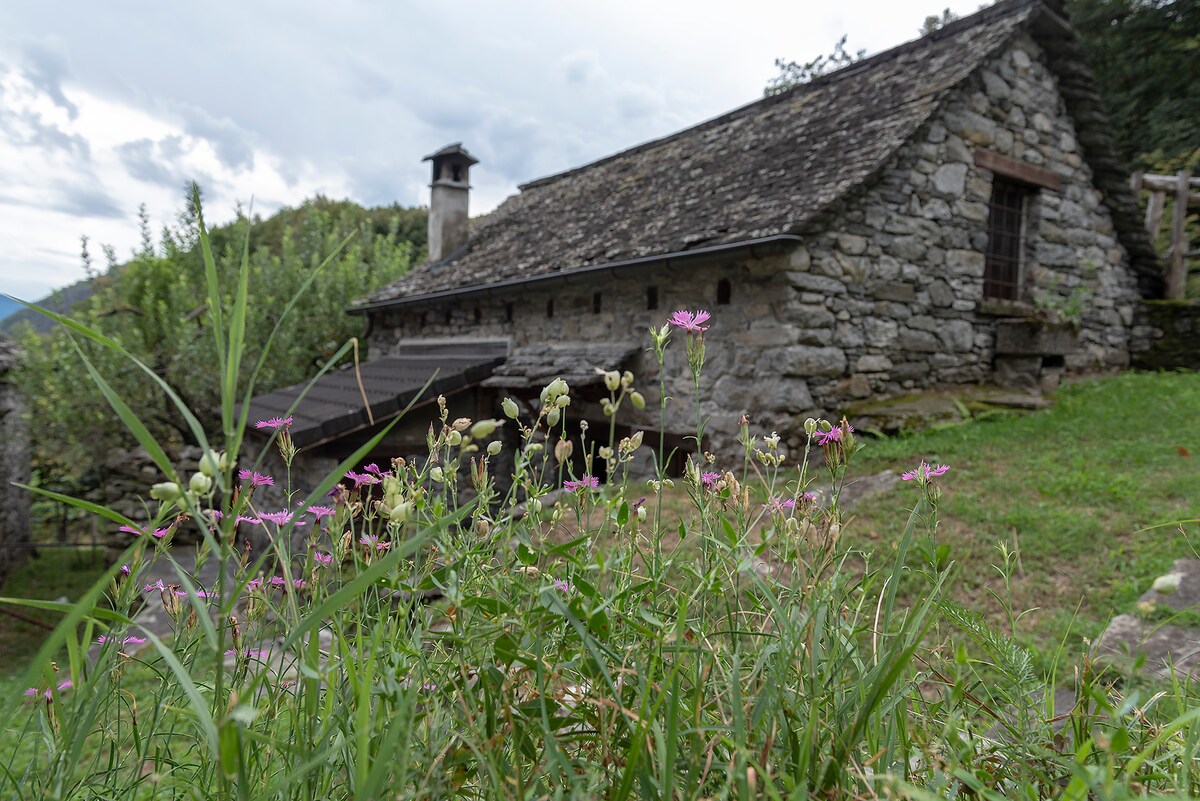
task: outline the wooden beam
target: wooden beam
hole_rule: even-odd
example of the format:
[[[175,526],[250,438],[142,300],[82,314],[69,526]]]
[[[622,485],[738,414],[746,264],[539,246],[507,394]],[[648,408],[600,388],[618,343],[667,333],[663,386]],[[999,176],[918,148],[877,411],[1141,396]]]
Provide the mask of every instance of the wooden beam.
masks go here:
[[[1058,192],[1062,181],[1058,175],[1049,170],[988,150],[976,148],[974,152],[974,162],[976,166],[1018,181]]]
[[[1145,223],[1146,230],[1153,244],[1156,243],[1161,231],[1161,227],[1165,204],[1166,192],[1159,190],[1151,191],[1148,201],[1146,210]]]
[[[1175,191],[1178,180],[1178,175],[1141,174],[1142,188]],[[1190,187],[1200,189],[1200,177],[1189,177],[1188,183]]]
[[[1187,272],[1184,255],[1187,251],[1186,228],[1187,209],[1190,186],[1190,174],[1186,171],[1178,173],[1175,195],[1175,203],[1173,211],[1170,258],[1167,269],[1166,284],[1166,299],[1183,299],[1185,295]]]

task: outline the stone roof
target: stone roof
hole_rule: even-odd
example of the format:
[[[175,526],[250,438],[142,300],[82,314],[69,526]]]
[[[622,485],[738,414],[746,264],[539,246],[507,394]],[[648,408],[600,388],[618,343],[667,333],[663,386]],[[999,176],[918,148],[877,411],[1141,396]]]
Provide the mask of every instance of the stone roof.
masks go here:
[[[504,360],[508,346],[506,341],[461,340],[456,342],[406,344],[397,356],[363,363],[358,370],[348,368],[328,373],[311,383],[305,382],[254,397],[250,402],[249,419],[254,421],[287,416],[293,417],[290,433],[297,447],[309,447],[340,437],[396,415],[409,405],[431,402],[440,394],[448,394],[479,382],[490,375],[493,369]]]
[[[1023,30],[1036,28],[1056,67],[1070,72],[1068,108],[1084,115],[1078,123],[1089,163],[1099,157],[1102,169],[1094,168],[1123,239],[1144,239],[1124,176],[1114,174],[1115,156],[1087,67],[1082,65],[1073,33],[1055,12],[1060,0],[1004,0],[922,38],[884,52],[776,96],[767,97],[667,137],[651,141],[584,166],[528,183],[489,215],[471,221],[469,246],[436,263],[427,263],[369,297],[359,308],[502,282],[525,280],[589,267],[810,230],[824,210],[870,180],[935,111],[941,99]],[[1154,250],[1135,241],[1130,249],[1136,268],[1154,270]]]
[[[541,388],[556,378],[563,377],[573,388],[601,384],[604,377],[596,371],[620,370],[626,360],[643,347],[639,344],[605,343],[563,343],[552,345],[532,345],[514,350],[505,363],[497,367],[491,377],[483,381],[483,385],[515,389]]]

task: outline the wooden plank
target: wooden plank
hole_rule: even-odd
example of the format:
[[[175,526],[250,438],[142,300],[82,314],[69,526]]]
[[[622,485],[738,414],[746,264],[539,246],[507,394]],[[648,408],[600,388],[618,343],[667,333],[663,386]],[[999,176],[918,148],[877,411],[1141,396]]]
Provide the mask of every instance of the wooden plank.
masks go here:
[[[1061,180],[1059,176],[1051,171],[986,149],[976,148],[974,152],[974,162],[976,166],[1018,181],[1048,189],[1055,192],[1059,191]]]
[[[1175,191],[1177,186],[1178,179],[1178,175],[1170,175],[1142,174],[1142,186],[1147,189],[1158,190]],[[1190,177],[1188,181],[1188,185],[1193,188],[1200,189],[1200,177]]]
[[[1166,299],[1184,299],[1187,273],[1184,255],[1188,248],[1186,226],[1187,208],[1190,174],[1185,171],[1178,174],[1175,196],[1175,206],[1173,212],[1170,258],[1166,280]]]
[[[1143,187],[1143,173],[1140,171],[1136,171],[1132,173],[1130,180],[1130,185],[1131,189],[1135,194],[1140,192]]]
[[[1160,235],[1166,195],[1165,191],[1157,190],[1151,192],[1146,209],[1145,226],[1152,243],[1155,243]]]

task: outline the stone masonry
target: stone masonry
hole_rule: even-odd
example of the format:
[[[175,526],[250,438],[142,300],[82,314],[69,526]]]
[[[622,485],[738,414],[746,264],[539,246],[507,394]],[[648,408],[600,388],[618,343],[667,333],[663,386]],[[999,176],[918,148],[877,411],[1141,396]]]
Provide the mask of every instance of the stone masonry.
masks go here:
[[[1021,35],[950,92],[919,132],[900,147],[874,181],[848,195],[802,232],[803,242],[786,254],[682,267],[650,266],[638,270],[495,291],[476,301],[431,302],[418,309],[379,310],[370,338],[374,357],[388,356],[403,341],[450,337],[508,337],[515,348],[534,343],[625,340],[649,347],[648,327],[660,325],[675,308],[706,308],[713,313],[702,388],[712,448],[728,456],[736,453],[736,421],[743,412],[753,419],[755,432],[780,431],[798,446],[802,420],[809,415],[835,415],[866,398],[895,396],[936,385],[986,382],[995,376],[997,326],[1014,318],[1039,321],[1049,309],[1067,313],[1078,340],[1047,359],[1031,356],[1032,368],[1078,371],[1126,367],[1138,286],[1101,193],[1095,184],[1045,54],[1031,36]],[[992,172],[974,163],[981,149],[1049,171],[1060,179],[1059,190],[1039,189],[1027,204],[1020,300],[992,303],[982,298]],[[665,367],[666,390],[677,402],[667,429],[686,434],[694,427],[693,392],[681,341],[675,342]],[[645,353],[626,366],[633,369],[651,410],[657,410],[658,366]],[[656,412],[628,418],[624,422],[656,428]]]

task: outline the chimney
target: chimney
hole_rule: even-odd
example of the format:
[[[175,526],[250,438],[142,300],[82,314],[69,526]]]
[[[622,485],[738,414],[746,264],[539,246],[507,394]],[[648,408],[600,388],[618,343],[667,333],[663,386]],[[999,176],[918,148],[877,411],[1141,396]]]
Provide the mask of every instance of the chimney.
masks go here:
[[[428,219],[428,255],[430,261],[435,262],[448,258],[453,252],[467,243],[469,181],[468,176],[470,166],[479,162],[458,143],[453,143],[424,158],[423,161],[432,161],[431,201]]]

